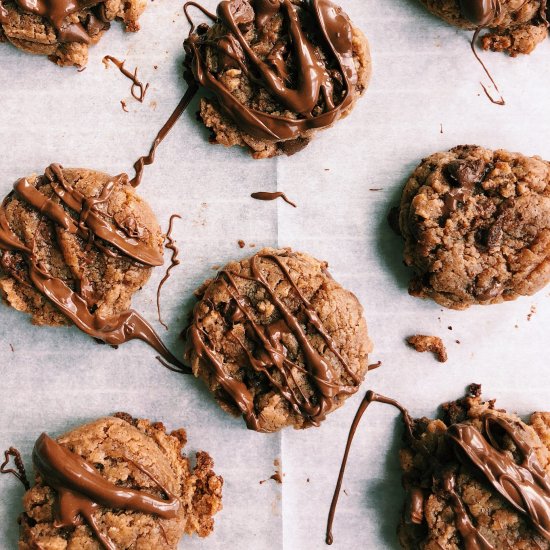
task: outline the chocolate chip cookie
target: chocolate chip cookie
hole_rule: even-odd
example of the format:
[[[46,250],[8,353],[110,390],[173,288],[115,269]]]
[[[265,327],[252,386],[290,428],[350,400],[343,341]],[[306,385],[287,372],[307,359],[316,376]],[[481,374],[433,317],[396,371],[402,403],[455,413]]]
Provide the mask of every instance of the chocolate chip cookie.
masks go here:
[[[407,501],[399,528],[399,539],[402,547],[408,550],[431,549],[460,549],[477,548],[487,550],[550,549],[550,412],[536,412],[524,423],[517,415],[495,408],[494,401],[482,401],[479,386],[473,385],[469,394],[463,399],[443,405],[441,420],[423,418],[412,421],[411,436],[405,436],[405,445],[400,454],[404,488],[407,492]]]
[[[187,54],[186,65],[199,85],[209,92],[211,97],[201,99],[199,115],[205,125],[212,131],[211,142],[229,146],[238,145],[248,148],[254,158],[266,158],[282,154],[291,155],[303,149],[318,130],[329,127],[352,110],[357,100],[366,90],[370,76],[371,64],[368,43],[363,33],[353,25],[344,11],[329,0],[223,0],[218,6],[216,15],[203,11],[212,19],[212,25],[193,26],[185,44]],[[190,2],[185,7],[190,23],[189,9],[197,6]]]
[[[481,36],[481,44],[484,49],[489,50],[509,53],[513,57],[519,54],[530,54],[538,44],[546,38],[548,33],[547,6],[546,0],[421,0],[428,10],[456,27],[473,30],[488,30]]]
[[[33,460],[36,473],[35,484],[23,497],[24,511],[20,518],[21,527],[19,550],[37,548],[52,550],[61,548],[90,549],[134,548],[175,549],[183,534],[205,536],[213,530],[213,516],[221,509],[223,479],[213,472],[213,461],[206,452],[198,452],[194,468],[182,453],[187,438],[184,429],[168,433],[163,425],[120,413],[82,426],[56,439],[42,433],[34,446]]]
[[[224,410],[244,417],[248,428],[263,432],[272,432],[287,426],[306,428],[318,424],[332,411],[342,405],[345,399],[356,392],[368,369],[368,354],[372,348],[363,314],[363,309],[356,297],[333,280],[327,271],[327,264],[304,254],[285,249],[263,249],[252,257],[226,265],[213,280],[209,280],[196,292],[199,300],[194,310],[192,323],[187,332],[187,358],[195,375],[204,380]]]
[[[0,41],[4,38],[18,48],[29,53],[49,56],[50,60],[61,66],[85,66],[88,59],[88,48],[99,41],[102,36],[110,27],[110,23],[116,19],[123,21],[126,30],[133,32],[139,30],[138,18],[147,6],[145,0],[0,0]]]
[[[433,299],[443,306],[455,309],[464,309],[474,304],[493,304],[533,294],[546,285],[550,279],[550,163],[538,157],[530,157],[501,150],[491,151],[480,146],[457,146],[447,152],[436,153],[423,160],[406,183],[400,204],[399,223],[405,242],[404,261],[416,272],[409,286],[409,293],[414,296]]]

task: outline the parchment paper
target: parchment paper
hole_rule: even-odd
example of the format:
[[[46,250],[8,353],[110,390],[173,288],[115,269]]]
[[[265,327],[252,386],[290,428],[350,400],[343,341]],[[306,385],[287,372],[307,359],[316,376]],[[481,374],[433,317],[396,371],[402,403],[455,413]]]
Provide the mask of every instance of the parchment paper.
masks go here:
[[[401,400],[416,416],[433,414],[440,403],[460,396],[469,382],[482,382],[486,396],[523,415],[549,407],[549,289],[509,304],[453,312],[407,296],[408,273],[401,263],[402,244],[385,223],[388,209],[397,202],[403,182],[422,157],[458,144],[472,143],[550,157],[550,43],[544,43],[531,56],[511,59],[499,54],[483,54],[508,103],[504,108],[489,103],[478,82],[486,79],[469,50],[470,33],[455,30],[428,14],[414,0],[344,0],[344,8],[371,41],[374,72],[369,90],[350,117],[319,136],[297,157],[255,161],[241,150],[209,146],[206,131],[194,120],[196,101],[158,151],[157,162],[147,169],[139,193],[150,202],[164,227],[174,211],[184,216],[174,229],[183,260],[163,292],[164,313],[171,330],[166,334],[155,319],[155,291],[164,269],[157,269],[148,285],[134,299],[134,307],[148,318],[178,353],[182,350],[178,336],[193,302],[192,291],[226,261],[253,253],[261,246],[292,246],[329,261],[333,276],[356,293],[364,306],[375,348],[372,360],[382,360],[383,367],[371,373],[362,389],[319,428],[264,436],[247,431],[242,421],[226,416],[197,380],[162,369],[146,345],[134,341],[115,350],[99,345],[76,329],[33,328],[25,314],[0,306],[0,450],[13,445],[21,449],[30,469],[30,450],[41,431],[55,435],[97,417],[121,410],[188,430],[189,451],[209,450],[224,481],[224,510],[217,516],[215,533],[207,539],[183,538],[181,548],[268,549],[323,549],[325,522],[349,424],[367,387]],[[136,158],[144,153],[185,90],[181,76],[182,42],[188,30],[180,2],[154,0],[141,19],[141,32],[126,36],[116,24],[91,51],[87,70],[59,69],[43,58],[24,55],[8,45],[0,45],[0,196],[6,195],[16,178],[42,170],[52,162],[119,173],[129,171]],[[397,548],[395,531],[402,499],[397,458],[401,428],[393,409],[374,404],[356,438],[336,519],[334,548]],[[22,489],[13,478],[0,477],[0,547],[9,550],[17,547],[17,525]],[[106,53],[126,60],[151,87],[143,105],[130,98],[128,81],[113,67],[107,70],[100,61]],[[443,365],[406,347],[404,339],[415,332],[440,335],[448,346],[449,361]],[[251,200],[251,191],[283,190],[299,207]],[[285,482],[258,483],[274,473],[273,459],[281,459]],[[119,100],[125,99],[130,113],[123,112]],[[203,3],[214,10],[215,0]],[[527,320],[532,305],[537,311]]]

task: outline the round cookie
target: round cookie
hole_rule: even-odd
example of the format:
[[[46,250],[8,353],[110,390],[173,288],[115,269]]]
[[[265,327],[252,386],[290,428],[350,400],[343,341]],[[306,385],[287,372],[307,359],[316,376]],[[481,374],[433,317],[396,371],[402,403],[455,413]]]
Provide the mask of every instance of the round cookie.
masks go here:
[[[535,412],[526,423],[514,414],[494,407],[494,401],[482,401],[478,385],[472,385],[473,393],[460,400],[443,405],[442,419],[419,418],[413,421],[413,438],[405,436],[400,458],[403,475],[403,485],[408,495],[398,530],[400,546],[407,550],[439,548],[451,549],[482,548],[500,550],[550,548],[550,509],[548,505],[550,481],[550,412]]]
[[[238,145],[248,148],[254,159],[267,158],[282,154],[291,155],[303,149],[317,131],[331,126],[338,120],[348,115],[367,87],[371,71],[371,62],[367,38],[351,22],[342,9],[328,0],[314,0],[306,2],[299,0],[224,0],[218,5],[217,16],[209,14],[214,24],[194,27],[184,44],[187,52],[186,64],[197,83],[214,96],[201,99],[199,116],[212,133],[210,141],[228,146]]]
[[[148,281],[153,266],[162,265],[163,234],[151,209],[135,192],[124,175],[113,177],[103,173],[84,169],[64,169],[57,165],[51,165],[43,176],[33,176],[19,180],[1,205],[0,214],[0,232],[0,291],[5,301],[14,308],[31,314],[33,323],[41,325],[70,325],[70,319],[53,303],[46,284],[42,284],[43,273],[67,286],[63,291],[73,293],[85,302],[84,313],[96,319],[108,319],[129,310],[132,295]],[[10,240],[15,237],[24,248],[10,246]],[[61,289],[58,293],[60,303],[66,300]]]
[[[482,47],[487,50],[506,52],[513,56],[531,53],[539,43],[547,37],[548,31],[546,8],[546,0],[421,0],[428,10],[452,25],[460,28],[473,30],[482,29],[487,31],[481,38]]]
[[[362,308],[356,297],[333,280],[327,271],[327,264],[304,254],[285,249],[265,248],[250,258],[226,265],[214,280],[207,281],[197,292],[199,301],[195,307],[192,322],[188,330],[186,356],[195,375],[203,379],[223,409],[236,415],[242,414],[249,429],[271,433],[286,426],[306,428],[320,423],[328,413],[342,405],[345,399],[356,392],[368,369],[368,354],[372,349]]]
[[[25,0],[0,0],[0,42],[3,36],[16,47],[26,52],[34,54],[47,55],[50,60],[61,66],[85,66],[88,59],[88,48],[99,41],[105,31],[109,29],[110,23],[116,19],[123,21],[126,31],[133,32],[139,30],[138,20],[146,5],[146,0],[97,0],[93,1],[83,0],[39,0],[35,1]]]
[[[404,259],[406,264],[414,269],[415,274],[409,285],[409,293],[414,296],[433,299],[441,305],[455,309],[464,309],[474,304],[491,304],[512,300],[523,295],[532,295],[546,285],[550,279],[550,163],[538,157],[530,157],[501,150],[493,151],[477,146],[458,146],[447,152],[436,153],[424,159],[404,186],[400,207],[399,226],[405,241]]]
[[[35,484],[23,497],[24,511],[21,517],[20,550],[35,548],[50,550],[65,548],[94,549],[111,548],[153,548],[159,550],[175,550],[183,534],[206,536],[213,530],[213,515],[220,510],[223,480],[212,471],[213,461],[207,453],[199,451],[194,469],[182,452],[186,439],[185,430],[179,430],[168,434],[162,424],[134,418],[122,413],[84,425],[54,440],[43,434],[36,443],[33,454],[36,472]],[[132,500],[116,496],[125,491],[131,491]]]

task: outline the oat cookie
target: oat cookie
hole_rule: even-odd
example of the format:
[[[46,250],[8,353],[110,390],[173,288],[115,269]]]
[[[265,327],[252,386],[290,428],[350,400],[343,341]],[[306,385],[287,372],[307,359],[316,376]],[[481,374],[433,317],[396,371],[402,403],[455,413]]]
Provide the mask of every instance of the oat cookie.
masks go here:
[[[218,5],[217,16],[211,14],[212,26],[201,25],[193,29],[185,43],[187,54],[186,64],[197,83],[212,94],[200,101],[200,118],[212,132],[211,142],[231,146],[236,145],[247,147],[254,158],[266,158],[282,154],[291,155],[303,149],[318,130],[329,127],[352,110],[357,100],[366,90],[370,76],[371,64],[368,43],[363,33],[354,26],[340,7],[327,0],[224,0]]]
[[[134,418],[124,412],[114,416],[103,418],[75,429],[54,440],[43,433],[34,445],[33,460],[36,472],[35,484],[23,497],[24,512],[21,516],[20,550],[39,548],[43,550],[75,549],[128,548],[175,550],[181,536],[196,533],[202,537],[209,535],[213,528],[213,517],[221,508],[223,480],[212,471],[213,461],[206,452],[197,453],[196,467],[192,467],[182,451],[186,441],[186,432],[180,429],[168,434],[162,424]]]
[[[286,426],[304,428],[319,424],[327,414],[341,405],[348,396],[356,392],[368,369],[368,354],[372,348],[363,314],[363,309],[356,297],[333,280],[326,270],[327,264],[304,254],[285,249],[264,249],[250,258],[226,265],[214,280],[207,281],[197,292],[199,300],[194,310],[193,320],[187,334],[187,358],[195,375],[204,380],[224,410],[234,414],[242,414],[249,428],[265,432],[275,431]]]
[[[481,44],[484,49],[509,53],[513,57],[519,54],[530,54],[538,44],[546,38],[548,33],[547,8],[547,0],[421,0],[428,10],[454,26],[465,29],[483,29]]]
[[[550,412],[535,412],[526,423],[516,415],[494,407],[494,401],[481,400],[479,385],[471,385],[469,394],[465,398],[444,405],[441,419],[434,420],[426,418],[416,419],[412,422],[412,437],[405,436],[405,445],[400,454],[404,488],[407,492],[407,500],[398,532],[401,546],[408,550],[432,549],[455,550],[478,548],[485,550],[550,549]]]
[[[404,187],[400,207],[400,229],[405,241],[404,259],[406,264],[414,269],[415,274],[410,283],[409,292],[414,296],[431,298],[443,306],[455,309],[464,309],[474,304],[493,304],[533,294],[546,285],[550,279],[550,163],[538,157],[530,157],[501,150],[492,151],[478,146],[469,145],[456,147],[447,152],[436,153],[424,159],[416,169]]]
[[[50,60],[61,66],[77,66],[82,67],[87,64],[89,46],[97,43],[110,26],[111,22],[117,19],[124,23],[126,31],[133,32],[139,30],[138,20],[146,5],[146,0],[4,0],[0,0],[0,41],[4,38],[18,48],[26,52],[48,56]]]

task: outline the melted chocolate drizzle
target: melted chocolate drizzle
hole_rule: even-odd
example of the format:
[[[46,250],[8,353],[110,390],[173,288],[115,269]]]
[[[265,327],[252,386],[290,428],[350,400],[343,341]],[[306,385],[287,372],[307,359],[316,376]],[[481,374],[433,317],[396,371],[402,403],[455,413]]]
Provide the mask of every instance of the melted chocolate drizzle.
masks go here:
[[[22,458],[20,453],[15,447],[10,447],[8,450],[4,451],[4,460],[0,467],[0,474],[11,474],[17,478],[22,483],[26,490],[29,490],[30,486]],[[10,461],[10,457],[14,459],[15,469],[7,467]]]
[[[124,67],[125,61],[121,61],[111,55],[107,55],[102,59],[106,65],[110,61],[117,67],[122,74],[132,82],[131,91],[131,95],[142,104],[143,102],[149,87],[149,83],[144,84],[137,77],[138,68],[136,67],[132,73]]]
[[[108,550],[116,550],[116,546],[107,534],[101,531],[94,517],[95,511],[101,506],[115,510],[127,510],[155,515],[163,519],[172,519],[176,517],[181,506],[179,499],[164,486],[144,467],[128,459],[125,459],[149,477],[168,498],[164,499],[143,491],[116,485],[100,475],[96,469],[82,458],[43,433],[36,441],[33,452],[33,462],[44,483],[57,491],[56,527],[75,527],[81,524],[81,517],[87,523],[103,547]]]
[[[25,284],[29,282],[19,277],[15,271],[9,269],[8,254],[18,253],[26,264],[30,283],[53,304],[82,331],[97,339],[114,346],[133,339],[140,339],[155,349],[158,353],[182,372],[191,372],[166,347],[149,323],[134,310],[129,310],[109,318],[102,318],[92,312],[94,304],[94,292],[89,282],[84,278],[77,282],[78,291],[73,290],[62,280],[48,273],[33,251],[20,240],[8,224],[5,209],[11,196],[9,194],[0,208],[0,252],[1,264],[12,275]],[[35,209],[52,222],[70,233],[78,235],[109,255],[121,254],[149,266],[163,265],[162,256],[157,249],[129,235],[96,209],[97,205],[107,201],[115,186],[115,181],[125,183],[128,177],[124,174],[107,183],[98,198],[85,197],[66,180],[61,166],[53,164],[45,171],[44,180],[50,184],[55,194],[67,208],[65,208],[42,193],[39,188],[32,185],[24,178],[16,182],[13,193],[30,207]],[[79,213],[77,220],[72,218],[69,210]],[[108,248],[107,244],[115,248],[117,253]]]
[[[148,155],[140,157],[134,164],[135,174],[134,178],[129,182],[133,187],[137,187],[141,182],[145,166],[153,164],[157,148],[166,137],[188,106],[198,90],[198,86],[193,82],[188,81],[189,87],[177,106],[166,122],[158,133],[149,151]]]
[[[188,6],[198,7],[214,21],[214,16],[192,1],[185,5],[186,14],[192,25],[190,33],[184,44],[188,55],[186,62],[190,66],[196,81],[215,95],[224,114],[230,117],[240,129],[257,138],[275,142],[295,139],[308,130],[325,128],[334,123],[355,100],[357,77],[353,56],[353,28],[347,15],[338,7],[328,0],[314,0],[300,3],[299,8],[289,0],[258,0],[254,2],[256,28],[260,34],[272,18],[280,13],[288,25],[289,44],[277,43],[271,53],[263,61],[254,51],[245,38],[240,26],[243,22],[238,9],[232,11],[232,2],[224,0],[217,7],[217,18],[228,32],[214,43],[202,32],[195,32],[195,27],[188,14]],[[254,83],[263,87],[286,109],[298,114],[299,119],[269,114],[244,105],[224,86],[208,68],[206,61],[206,49],[216,47],[225,65],[238,67]],[[298,10],[307,10],[320,31],[331,55],[338,67],[338,79],[342,85],[342,92],[338,95],[334,88],[334,81],[327,64],[321,60],[316,48],[302,27]],[[286,48],[292,48],[298,75],[293,88],[288,83],[288,75],[283,55]]]
[[[81,22],[73,23],[66,22],[66,18],[85,9],[89,9],[103,3],[106,0],[14,0],[16,4],[22,11],[43,17],[54,27],[59,42],[64,43],[75,42],[80,43],[89,44],[91,40],[90,34],[95,34],[106,27],[106,23],[100,9],[98,12],[98,17],[92,13],[90,13],[86,23],[86,28]],[[7,11],[2,5],[0,0],[0,23],[7,23]]]
[[[270,201],[274,200],[278,198],[282,198],[285,202],[292,206],[296,208],[297,206],[295,203],[289,200],[284,192],[255,192],[251,194],[252,198],[259,200],[266,201]]]
[[[168,267],[164,276],[160,282],[157,291],[157,305],[158,319],[161,325],[168,331],[168,326],[163,322],[161,314],[160,298],[161,290],[164,285],[169,278],[173,269],[181,263],[178,258],[179,250],[174,239],[171,237],[174,219],[181,219],[181,215],[174,214],[170,217],[169,226],[165,239],[167,241],[166,248],[171,250],[172,253],[170,266]]]
[[[255,372],[262,373],[276,390],[286,399],[294,411],[308,419],[311,425],[318,425],[334,407],[340,396],[354,394],[357,390],[361,380],[351,369],[336,347],[335,343],[324,327],[314,308],[297,287],[280,257],[266,253],[259,253],[250,259],[251,277],[226,270],[221,271],[216,278],[223,282],[237,309],[239,321],[246,323],[255,338],[259,351],[255,354],[236,336],[232,336],[245,353],[249,364]],[[201,325],[198,317],[199,309],[197,304],[193,322],[188,330],[189,344],[204,365],[210,368],[214,377],[240,411],[249,429],[265,431],[255,410],[252,395],[244,383],[231,376],[223,361],[208,342],[208,333]],[[352,385],[346,386],[338,383],[336,371],[313,346],[298,319],[272,289],[261,270],[258,261],[260,257],[276,264],[301,302],[301,310],[326,343],[327,347],[339,361],[352,381]],[[241,294],[235,281],[237,277],[255,282],[264,289],[279,312],[281,318],[268,326],[257,324],[246,297]],[[286,334],[293,336],[301,349],[306,367],[301,367],[289,359],[282,338]],[[301,392],[292,373],[293,368],[307,375],[317,394],[315,403]],[[283,381],[279,382],[274,373],[279,373]]]
[[[524,427],[518,422],[513,422],[488,411],[482,418],[484,429],[484,435],[472,424],[463,423],[453,424],[447,428],[446,437],[454,447],[458,460],[467,466],[473,467],[482,474],[492,487],[518,511],[530,519],[534,527],[545,539],[550,541],[550,477],[541,466],[534,450],[523,437]],[[448,499],[455,516],[455,526],[462,537],[466,550],[496,550],[474,524],[461,497],[455,489],[455,474],[448,469],[437,467],[433,473],[434,479],[439,479],[442,488]],[[355,416],[351,426],[327,522],[326,543],[330,545],[333,541],[332,527],[339,495],[352,442],[358,426],[365,411],[373,401],[389,404],[397,408],[401,413],[406,430],[406,437],[410,440],[414,440],[413,428],[414,423],[408,411],[401,405],[393,400],[368,391]],[[411,522],[418,524],[422,523],[424,497],[421,489],[412,487],[407,508]],[[518,463],[501,448],[496,437],[496,430],[510,438],[521,455],[521,462]]]

